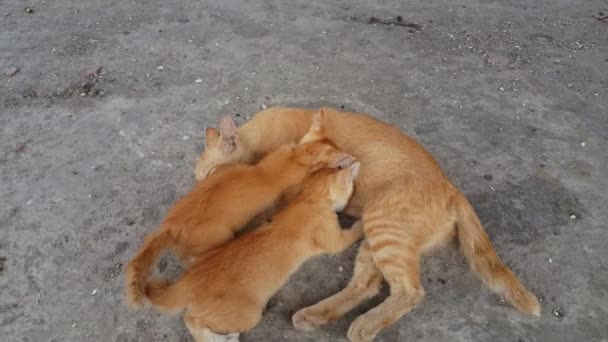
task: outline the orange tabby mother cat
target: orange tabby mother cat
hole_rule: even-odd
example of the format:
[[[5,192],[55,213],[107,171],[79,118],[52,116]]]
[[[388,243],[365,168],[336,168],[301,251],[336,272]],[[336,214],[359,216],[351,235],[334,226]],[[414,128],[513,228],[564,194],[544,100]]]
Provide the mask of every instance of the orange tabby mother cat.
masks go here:
[[[536,297],[525,288],[509,268],[500,260],[470,203],[448,179],[432,156],[420,145],[397,128],[361,114],[342,112],[327,108],[312,110],[276,107],[260,112],[238,130],[239,135],[231,152],[207,148],[201,156],[195,171],[197,179],[205,178],[208,172],[219,165],[255,161],[282,144],[296,141],[305,134],[315,115],[319,113],[325,135],[337,144],[340,149],[355,156],[362,164],[361,173],[356,182],[356,192],[344,212],[362,218],[366,240],[361,246],[357,258],[353,277],[348,286],[337,294],[317,304],[299,311],[293,317],[294,327],[306,330],[336,319],[366,299],[378,293],[383,278],[389,283],[391,292],[383,303],[357,318],[350,326],[348,336],[351,341],[371,341],[381,329],[391,324],[408,312],[423,299],[425,292],[421,283],[419,264],[419,255],[457,235],[462,250],[472,268],[487,285],[502,295],[520,311],[535,315],[540,315],[540,305]],[[231,132],[222,132],[225,137]]]
[[[126,273],[127,296],[130,304],[134,307],[141,305],[149,271],[156,258],[167,248],[171,248],[182,260],[187,262],[194,257],[233,238],[235,232],[240,229],[256,215],[274,204],[275,200],[287,189],[300,184],[307,175],[321,168],[330,167],[334,168],[350,164],[354,158],[338,150],[326,142],[316,140],[318,127],[313,125],[308,135],[304,137],[299,145],[284,145],[268,155],[255,165],[238,165],[227,167],[195,185],[193,189],[175,204],[169,211],[160,228],[149,236],[138,253],[127,266]],[[213,147],[224,151],[231,148],[235,141],[223,137],[215,139],[208,137],[207,148]],[[231,120],[222,119],[223,131],[236,131]]]
[[[303,188],[294,200],[288,204],[287,208],[275,215],[270,223],[254,231],[229,242],[204,255],[174,284],[164,281],[153,282],[146,288],[146,294],[151,302],[158,307],[166,310],[177,311],[187,307],[184,319],[189,330],[197,342],[226,341],[238,341],[238,333],[250,330],[258,323],[268,300],[281,287],[303,262],[313,256],[325,253],[338,253],[350,246],[363,235],[361,223],[355,223],[351,229],[343,230],[339,225],[336,211],[342,210],[353,192],[353,181],[358,172],[359,163],[354,163],[346,169],[339,171],[324,169],[314,174],[303,184]]]

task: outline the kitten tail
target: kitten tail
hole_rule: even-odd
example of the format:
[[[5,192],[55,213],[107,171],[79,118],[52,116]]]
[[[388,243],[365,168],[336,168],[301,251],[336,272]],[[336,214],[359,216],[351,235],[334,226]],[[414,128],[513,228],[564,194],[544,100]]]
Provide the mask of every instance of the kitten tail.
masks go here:
[[[150,269],[158,257],[166,248],[170,247],[173,241],[171,233],[168,229],[162,229],[147,238],[137,255],[131,260],[126,269],[126,283],[127,301],[132,308],[140,308],[144,301],[146,285],[150,271]]]

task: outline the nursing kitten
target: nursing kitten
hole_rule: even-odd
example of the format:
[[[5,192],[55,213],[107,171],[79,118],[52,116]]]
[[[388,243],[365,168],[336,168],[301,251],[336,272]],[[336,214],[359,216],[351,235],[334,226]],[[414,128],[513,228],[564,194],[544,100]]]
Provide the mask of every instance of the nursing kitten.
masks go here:
[[[283,145],[254,165],[233,165],[222,169],[196,184],[193,189],[177,202],[170,210],[158,229],[147,237],[142,247],[126,268],[126,278],[127,300],[135,308],[142,304],[145,286],[152,266],[157,258],[167,249],[171,249],[186,263],[196,256],[233,238],[235,233],[242,228],[257,214],[274,205],[275,200],[286,190],[302,182],[304,178],[312,172],[327,167],[334,168],[350,164],[354,158],[338,150],[326,141],[314,141],[316,129],[312,126],[310,134],[303,138],[299,145]],[[234,146],[232,141],[223,138],[218,140],[208,139],[207,148],[211,146],[220,150],[226,150]],[[232,121],[225,118],[222,127],[229,127]]]
[[[353,191],[353,181],[358,174],[359,163],[355,163],[341,171],[327,169],[319,171],[306,180],[299,194],[266,225],[227,243],[203,255],[173,285],[168,281],[153,281],[146,289],[146,295],[152,304],[163,310],[176,311],[186,308],[184,321],[196,341],[237,341],[239,336],[234,333],[245,332],[253,328],[260,320],[267,302],[284,284],[300,265],[313,256],[326,253],[339,253],[362,237],[362,226],[359,221],[349,229],[341,230],[336,213],[344,208]]]

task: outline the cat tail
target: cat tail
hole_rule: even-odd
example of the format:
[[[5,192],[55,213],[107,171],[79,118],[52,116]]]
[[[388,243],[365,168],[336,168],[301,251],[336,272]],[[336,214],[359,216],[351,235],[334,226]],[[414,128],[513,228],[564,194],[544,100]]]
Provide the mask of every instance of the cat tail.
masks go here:
[[[131,260],[126,269],[126,283],[127,301],[132,308],[140,308],[144,301],[146,285],[150,271],[150,269],[156,260],[163,251],[172,245],[173,241],[172,235],[170,230],[163,227],[155,232],[147,238],[136,256]]]
[[[172,283],[166,279],[161,279],[157,280],[153,280],[148,283],[145,288],[145,295],[152,304],[162,310],[168,312],[177,312],[184,308],[189,301],[186,296],[190,291],[185,291],[180,288],[180,282]]]
[[[528,291],[522,284],[516,276],[500,259],[493,247],[488,236],[480,222],[470,202],[461,194],[456,198],[457,224],[458,237],[462,251],[469,263],[473,271],[480,277],[483,282],[493,290],[506,298],[516,309],[524,313],[540,316],[541,308],[539,302],[535,295]]]

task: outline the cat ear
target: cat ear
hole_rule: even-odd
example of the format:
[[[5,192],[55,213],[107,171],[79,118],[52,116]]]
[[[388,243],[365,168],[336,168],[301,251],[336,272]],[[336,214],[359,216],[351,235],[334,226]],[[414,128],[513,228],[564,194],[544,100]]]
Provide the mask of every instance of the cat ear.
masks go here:
[[[219,133],[218,130],[212,127],[207,127],[205,131],[205,146],[207,147],[211,146],[215,146],[219,137]]]
[[[322,123],[324,114],[321,108],[320,111],[314,114],[312,123],[308,131],[301,140],[300,143],[306,143],[314,141],[321,140],[324,136],[322,128]]]
[[[220,131],[220,135],[226,137],[232,136],[233,135],[238,134],[237,126],[236,125],[232,118],[228,116],[222,116],[219,122]]]
[[[313,115],[313,122],[311,126],[310,130],[318,131],[318,133],[321,129],[321,125],[324,115],[323,109],[321,108],[318,112]]]
[[[347,177],[350,181],[354,181],[357,177],[359,173],[360,167],[360,162],[354,162],[348,167],[346,171],[347,173]]]
[[[328,163],[328,167],[333,168],[338,168],[343,169],[347,167],[352,164],[355,160],[356,158],[353,156],[344,152],[338,152],[340,153],[336,153],[334,158]]]
[[[238,130],[235,123],[231,117],[227,116],[223,116],[220,120],[219,126],[220,128],[220,139],[219,146],[223,152],[228,153],[233,152],[239,144]]]

